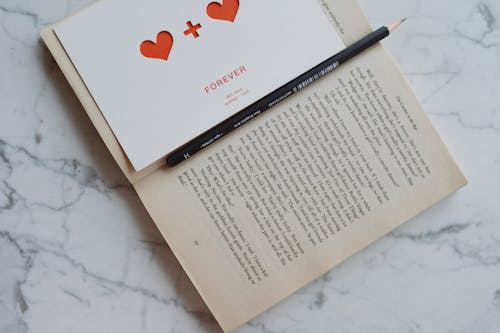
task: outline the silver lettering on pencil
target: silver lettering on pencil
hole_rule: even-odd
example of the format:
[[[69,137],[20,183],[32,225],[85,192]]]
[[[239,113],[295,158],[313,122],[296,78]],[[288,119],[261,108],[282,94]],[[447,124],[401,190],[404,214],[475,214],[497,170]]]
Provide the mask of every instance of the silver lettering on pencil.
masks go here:
[[[294,93],[292,91],[288,91],[287,93],[278,98],[272,102],[268,104],[268,106],[269,108],[279,103]]]
[[[322,77],[331,72],[335,69],[341,65],[338,61],[330,65],[318,73],[315,74],[311,77],[301,83],[295,88],[293,89],[295,93],[296,92],[303,89]]]
[[[218,134],[214,137],[208,141],[204,143],[200,146],[200,148],[204,148],[210,145],[219,139],[225,134],[221,133],[219,134]]]

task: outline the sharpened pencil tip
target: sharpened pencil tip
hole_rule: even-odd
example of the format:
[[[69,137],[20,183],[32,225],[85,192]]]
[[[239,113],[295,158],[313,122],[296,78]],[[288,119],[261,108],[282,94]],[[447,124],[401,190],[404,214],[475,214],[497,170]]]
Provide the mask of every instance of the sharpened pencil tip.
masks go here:
[[[406,16],[405,18],[401,19],[400,20],[389,25],[387,27],[389,30],[391,32],[395,30],[397,28],[404,22],[408,19],[407,18]]]

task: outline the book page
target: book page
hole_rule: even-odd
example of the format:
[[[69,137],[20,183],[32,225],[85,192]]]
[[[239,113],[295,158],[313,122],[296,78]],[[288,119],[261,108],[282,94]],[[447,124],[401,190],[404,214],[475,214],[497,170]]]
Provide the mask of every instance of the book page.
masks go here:
[[[465,185],[466,181],[429,121],[399,70],[382,46],[377,46],[287,100],[175,168],[162,168],[135,184],[139,195],[170,246],[224,331],[233,330],[430,206]],[[366,20],[355,2],[348,0],[320,1],[347,45],[370,31]]]

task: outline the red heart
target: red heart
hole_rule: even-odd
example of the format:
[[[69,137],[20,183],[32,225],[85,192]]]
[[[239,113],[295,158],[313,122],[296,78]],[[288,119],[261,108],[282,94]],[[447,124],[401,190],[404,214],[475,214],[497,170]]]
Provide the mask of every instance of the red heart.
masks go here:
[[[239,0],[223,0],[221,4],[217,2],[213,2],[208,5],[206,10],[209,17],[219,20],[223,20],[227,21],[234,22],[239,8]]]
[[[173,44],[173,38],[171,34],[166,31],[162,31],[158,33],[156,39],[156,43],[152,41],[148,40],[142,42],[140,47],[140,51],[142,55],[148,58],[161,59],[166,61],[168,58],[172,48]]]

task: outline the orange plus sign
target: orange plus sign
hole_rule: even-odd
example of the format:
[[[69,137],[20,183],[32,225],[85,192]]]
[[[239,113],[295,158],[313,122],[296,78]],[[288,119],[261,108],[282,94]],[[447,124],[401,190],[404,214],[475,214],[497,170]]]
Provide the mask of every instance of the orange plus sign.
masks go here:
[[[184,33],[187,37],[187,35],[192,34],[194,38],[198,38],[199,37],[199,33],[196,31],[202,27],[201,24],[196,24],[194,27],[191,21],[186,22],[188,28]]]

